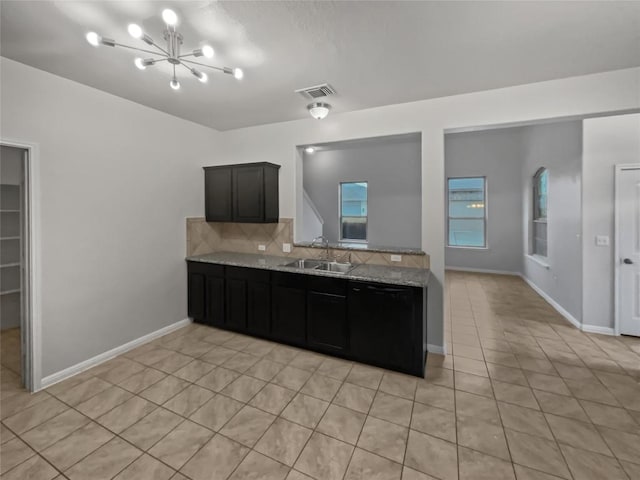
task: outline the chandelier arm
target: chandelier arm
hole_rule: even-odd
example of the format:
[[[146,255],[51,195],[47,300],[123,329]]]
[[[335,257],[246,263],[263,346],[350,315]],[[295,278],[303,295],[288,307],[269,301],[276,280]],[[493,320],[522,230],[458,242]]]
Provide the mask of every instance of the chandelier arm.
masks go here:
[[[226,73],[226,69],[221,67],[214,66],[201,63],[190,60],[185,60],[181,58],[181,60],[180,58],[181,63],[188,63],[200,66],[205,67],[224,72]]]
[[[167,50],[164,49],[158,45],[154,42],[153,41],[152,45],[161,51],[164,55],[169,56],[170,56]]]
[[[163,52],[159,52],[140,48],[115,42],[114,43],[115,47],[116,46],[130,49],[147,53],[155,55],[163,55]]]

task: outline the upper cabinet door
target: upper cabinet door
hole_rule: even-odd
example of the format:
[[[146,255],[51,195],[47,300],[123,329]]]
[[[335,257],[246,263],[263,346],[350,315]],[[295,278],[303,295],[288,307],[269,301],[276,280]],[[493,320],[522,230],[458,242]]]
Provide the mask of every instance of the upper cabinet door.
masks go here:
[[[207,222],[232,222],[232,168],[205,168],[205,216]]]
[[[240,167],[233,170],[233,221],[237,222],[256,223],[264,221],[264,167]]]

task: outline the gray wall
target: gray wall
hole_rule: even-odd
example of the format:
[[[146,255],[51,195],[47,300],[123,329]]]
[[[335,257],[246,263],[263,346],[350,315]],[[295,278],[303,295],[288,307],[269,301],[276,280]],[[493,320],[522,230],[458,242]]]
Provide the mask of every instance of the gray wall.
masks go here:
[[[547,225],[548,245],[547,268],[535,262],[529,257],[525,257],[523,274],[561,306],[579,322],[582,317],[582,279],[581,198],[582,142],[582,121],[575,121],[531,126],[524,129],[523,144],[524,149],[523,168],[523,194],[524,198],[522,214],[524,226],[523,244],[528,248],[530,236],[530,222],[532,207],[532,178],[540,167],[546,167],[549,172],[548,214]]]
[[[445,263],[447,267],[489,270],[518,273],[522,271],[524,250],[522,240],[523,235],[521,182],[522,170],[522,149],[523,127],[450,134],[445,135],[445,177],[462,177],[485,176],[487,180],[487,248],[483,249],[447,247],[445,253]]]
[[[303,154],[303,186],[324,220],[323,233],[331,242],[339,240],[338,196],[339,182],[368,181],[368,244],[379,245],[421,248],[421,145],[420,136],[416,134],[399,137],[379,138],[363,141],[331,144],[312,154]]]
[[[487,270],[521,273],[556,302],[577,320],[582,319],[582,250],[581,227],[582,121],[572,121],[513,128],[451,134],[445,135],[445,176],[487,176],[488,234],[488,249],[470,249],[446,248],[445,259],[447,267]],[[548,167],[550,178],[549,194],[548,235],[549,249],[547,258],[548,268],[537,263],[527,256],[529,252],[532,199],[532,177],[540,167]]]
[[[3,136],[38,144],[40,171],[40,246],[42,350],[42,373],[45,377],[187,318],[185,217],[203,216],[202,166],[210,164],[217,151],[218,132],[1,57],[0,84]]]
[[[583,324],[607,328],[614,328],[614,280],[615,270],[614,247],[615,238],[614,223],[614,166],[619,164],[640,163],[640,114],[588,119],[584,121],[583,182],[583,277],[584,287],[583,310]],[[594,238],[598,235],[607,235],[611,239],[608,247],[596,246]]]

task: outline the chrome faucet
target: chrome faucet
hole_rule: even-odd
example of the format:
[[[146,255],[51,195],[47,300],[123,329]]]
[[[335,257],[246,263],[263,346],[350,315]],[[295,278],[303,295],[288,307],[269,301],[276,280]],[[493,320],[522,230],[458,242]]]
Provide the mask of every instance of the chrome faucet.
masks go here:
[[[313,239],[312,243],[311,244],[312,248],[319,240],[321,246],[322,245],[325,249],[325,258],[328,262],[330,256],[329,253],[329,242],[327,238],[322,235]]]

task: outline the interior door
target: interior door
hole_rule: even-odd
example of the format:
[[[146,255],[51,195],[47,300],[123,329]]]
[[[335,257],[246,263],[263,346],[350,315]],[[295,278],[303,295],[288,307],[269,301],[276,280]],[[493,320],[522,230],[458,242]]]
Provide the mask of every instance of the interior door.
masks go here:
[[[618,295],[619,329],[621,334],[640,336],[640,165],[627,168],[622,168],[618,171],[616,192],[618,213],[617,219],[618,264]]]

